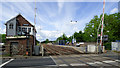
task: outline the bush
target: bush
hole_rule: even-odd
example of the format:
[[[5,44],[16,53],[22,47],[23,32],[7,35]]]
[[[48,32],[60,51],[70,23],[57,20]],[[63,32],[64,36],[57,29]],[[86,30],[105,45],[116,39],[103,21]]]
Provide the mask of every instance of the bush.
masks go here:
[[[102,45],[105,46],[106,51],[107,50],[111,50],[111,43],[109,42],[107,42]]]

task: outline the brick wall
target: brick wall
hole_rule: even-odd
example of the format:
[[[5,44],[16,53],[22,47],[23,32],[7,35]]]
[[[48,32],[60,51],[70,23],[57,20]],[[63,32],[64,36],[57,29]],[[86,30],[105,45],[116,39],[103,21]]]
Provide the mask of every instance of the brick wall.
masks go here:
[[[19,23],[18,25],[21,26],[23,26],[23,24],[30,24],[28,25],[33,27],[33,25],[28,22],[23,16],[19,15],[20,16],[16,16],[18,17],[16,18]]]
[[[34,45],[34,41],[33,40],[34,39],[33,36],[29,36],[29,39],[28,38],[24,38],[24,39],[6,39],[6,45],[9,45],[6,47],[6,51],[7,53],[10,53],[10,45],[11,45],[11,42],[18,42],[18,48],[22,48],[19,54],[19,55],[24,55],[26,51],[27,45],[28,44],[27,42],[29,42],[30,52],[29,53],[30,53],[30,55],[32,55],[32,51],[33,51],[33,45]],[[23,48],[22,48],[23,45]],[[29,41],[28,40],[29,40]]]

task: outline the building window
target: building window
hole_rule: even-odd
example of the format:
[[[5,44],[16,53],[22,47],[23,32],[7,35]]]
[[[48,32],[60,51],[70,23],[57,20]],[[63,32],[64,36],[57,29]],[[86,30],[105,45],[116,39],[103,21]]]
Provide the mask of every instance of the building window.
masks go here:
[[[23,24],[23,26],[29,26],[29,24]]]
[[[27,32],[27,28],[25,28],[25,32]]]
[[[25,28],[22,28],[22,31],[25,32]]]
[[[24,32],[27,32],[27,28],[22,28],[23,33]]]
[[[13,24],[10,24],[9,27],[9,29],[13,29]]]
[[[31,28],[28,28],[28,32],[31,32]]]
[[[20,28],[19,26],[18,31],[21,31],[21,27]]]

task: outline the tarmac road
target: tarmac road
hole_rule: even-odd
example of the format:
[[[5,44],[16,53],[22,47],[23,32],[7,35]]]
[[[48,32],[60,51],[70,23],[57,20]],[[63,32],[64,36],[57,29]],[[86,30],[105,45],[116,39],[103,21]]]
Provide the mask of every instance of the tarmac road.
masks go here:
[[[34,67],[40,66],[44,66],[48,65],[46,66],[52,65],[50,66],[55,65],[56,65],[53,60],[49,57],[43,57],[39,58],[35,58],[23,59],[14,59],[10,62],[4,65],[3,68],[13,68],[26,67]]]
[[[86,68],[94,68],[99,67],[97,68],[102,67],[106,68],[110,67],[108,68],[114,68],[112,67],[116,68],[120,67],[120,60],[116,59],[117,58],[106,57],[102,55],[102,56],[95,54],[81,54],[77,55],[68,55],[56,56],[40,57],[35,58],[34,56],[34,58],[22,59],[13,59],[5,60],[4,58],[3,63],[4,64],[0,65],[1,66],[3,67],[1,68],[81,68],[79,67]]]

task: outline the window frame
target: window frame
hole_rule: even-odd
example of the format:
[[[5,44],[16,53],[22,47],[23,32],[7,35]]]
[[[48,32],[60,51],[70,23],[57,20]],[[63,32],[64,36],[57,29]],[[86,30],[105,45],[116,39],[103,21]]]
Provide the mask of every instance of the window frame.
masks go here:
[[[14,27],[13,23],[10,23],[9,25],[9,29],[13,29],[13,25]]]

